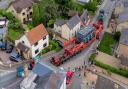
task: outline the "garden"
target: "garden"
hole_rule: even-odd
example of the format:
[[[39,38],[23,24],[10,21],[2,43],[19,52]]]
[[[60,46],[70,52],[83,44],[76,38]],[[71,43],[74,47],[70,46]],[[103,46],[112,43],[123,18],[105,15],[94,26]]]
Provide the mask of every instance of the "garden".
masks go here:
[[[46,48],[42,50],[41,54],[44,54],[54,50],[55,51],[57,52],[60,51],[61,48],[60,47],[57,42],[53,41],[54,40],[49,40],[49,46]]]
[[[8,23],[8,27],[7,25],[8,29],[7,34],[7,38],[12,41],[16,40],[17,38],[21,36],[21,34],[25,31],[22,26],[20,21],[14,17],[12,13],[10,12],[5,11],[7,10],[1,9],[0,10],[0,16],[5,17],[6,17],[9,22]]]
[[[114,54],[113,53],[112,47],[118,42],[115,38],[114,40],[114,36],[107,32],[105,32],[103,38],[100,43],[98,47],[98,50],[102,52],[106,53],[110,55]]]

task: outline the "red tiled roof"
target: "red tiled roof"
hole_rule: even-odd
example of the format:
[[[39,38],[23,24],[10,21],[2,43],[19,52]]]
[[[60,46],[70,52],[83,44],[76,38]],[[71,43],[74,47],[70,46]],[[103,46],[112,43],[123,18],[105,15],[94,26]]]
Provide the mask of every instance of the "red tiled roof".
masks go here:
[[[26,34],[27,37],[31,45],[32,45],[42,39],[43,39],[44,36],[48,35],[48,33],[46,29],[43,24],[41,24],[32,29],[28,32]]]

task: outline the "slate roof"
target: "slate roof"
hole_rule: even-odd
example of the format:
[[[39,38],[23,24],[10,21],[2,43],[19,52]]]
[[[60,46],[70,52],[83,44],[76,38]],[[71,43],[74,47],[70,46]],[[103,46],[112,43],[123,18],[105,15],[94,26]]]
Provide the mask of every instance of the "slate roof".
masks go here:
[[[124,29],[121,31],[121,35],[119,43],[125,45],[127,45],[128,47],[128,27],[127,29]]]
[[[21,9],[24,9],[30,7],[32,7],[33,1],[31,0],[14,0],[16,1],[12,3],[12,5],[18,14],[19,13],[23,10]]]
[[[35,89],[60,89],[61,86],[63,82],[66,77],[66,74],[64,72],[55,70],[49,66],[41,63],[37,63],[32,71],[36,74],[38,75],[35,80],[36,81],[34,81],[37,85]]]
[[[96,81],[95,89],[125,89],[125,88],[114,82],[109,79],[106,78],[101,76],[98,76],[97,83]],[[117,87],[119,88],[116,88]]]
[[[122,23],[128,21],[128,9],[125,9],[122,13],[118,14],[117,22],[120,23]]]
[[[26,52],[30,49],[22,43],[18,43],[17,48],[24,52]]]
[[[42,39],[44,39],[42,38],[48,35],[48,33],[46,29],[43,24],[41,24],[35,27],[25,34],[29,41],[31,45],[32,45],[37,42],[41,40]]]
[[[83,14],[81,16],[81,20],[83,21],[87,21],[88,19],[88,11],[86,10],[84,10]]]
[[[81,21],[79,16],[78,15],[78,14],[74,16],[66,23],[70,30],[71,29],[72,29]]]
[[[55,23],[57,26],[63,26],[61,25],[65,24],[65,20],[57,19]]]

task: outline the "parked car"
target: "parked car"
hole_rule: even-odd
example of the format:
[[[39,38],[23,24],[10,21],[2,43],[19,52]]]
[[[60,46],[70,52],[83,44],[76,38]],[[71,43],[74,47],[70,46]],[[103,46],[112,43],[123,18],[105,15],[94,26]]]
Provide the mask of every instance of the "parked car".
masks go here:
[[[63,48],[63,42],[59,40],[56,40],[56,41],[59,45],[59,46]]]
[[[7,45],[6,49],[6,53],[11,53],[13,49],[13,45]]]
[[[66,76],[66,84],[69,85],[70,83],[71,78],[72,78],[74,73],[71,71],[67,71]]]
[[[13,61],[18,62],[22,60],[21,56],[18,54],[14,52],[12,54],[11,52],[10,60]]]
[[[7,43],[6,42],[2,42],[1,50],[6,50],[6,47]]]

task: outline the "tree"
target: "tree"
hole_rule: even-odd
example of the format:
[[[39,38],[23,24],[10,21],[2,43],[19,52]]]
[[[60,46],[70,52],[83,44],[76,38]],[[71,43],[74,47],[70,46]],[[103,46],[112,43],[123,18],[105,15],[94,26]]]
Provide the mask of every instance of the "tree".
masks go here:
[[[41,14],[39,6],[36,4],[33,5],[33,9],[32,22],[34,26],[36,26],[41,23]]]
[[[58,5],[52,0],[41,0],[41,1],[33,6],[33,25],[35,26],[41,23],[42,23],[46,26],[48,25],[46,24],[50,21],[49,20],[53,19],[54,20],[59,16],[58,13]]]

